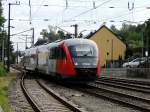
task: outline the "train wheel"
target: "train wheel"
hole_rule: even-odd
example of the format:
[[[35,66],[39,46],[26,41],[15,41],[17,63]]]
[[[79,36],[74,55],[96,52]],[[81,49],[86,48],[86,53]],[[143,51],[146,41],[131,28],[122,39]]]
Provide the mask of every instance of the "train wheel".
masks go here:
[[[57,73],[56,78],[59,83],[61,83],[62,79],[61,75],[59,73],[58,75]]]
[[[36,67],[35,70],[35,74],[34,75],[38,76],[39,75],[39,71]]]

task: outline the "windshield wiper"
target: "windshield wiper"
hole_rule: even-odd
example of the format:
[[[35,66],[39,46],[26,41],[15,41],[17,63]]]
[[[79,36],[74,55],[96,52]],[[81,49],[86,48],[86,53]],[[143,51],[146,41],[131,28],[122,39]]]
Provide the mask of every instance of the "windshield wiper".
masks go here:
[[[86,56],[92,52],[90,51],[89,51],[82,56]]]

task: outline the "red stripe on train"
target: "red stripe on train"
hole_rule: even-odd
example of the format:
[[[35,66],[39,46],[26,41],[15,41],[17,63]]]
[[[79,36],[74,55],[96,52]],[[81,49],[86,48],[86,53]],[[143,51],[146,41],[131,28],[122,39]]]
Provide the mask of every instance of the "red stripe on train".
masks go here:
[[[97,76],[101,75],[100,74],[100,50],[98,48],[98,61],[97,72]]]
[[[58,73],[62,75],[74,76],[75,74],[74,65],[72,61],[71,56],[69,52],[68,48],[65,44],[64,42],[60,45],[61,49],[62,47],[66,55],[66,58],[65,59],[61,59],[57,60],[56,65],[56,73]]]

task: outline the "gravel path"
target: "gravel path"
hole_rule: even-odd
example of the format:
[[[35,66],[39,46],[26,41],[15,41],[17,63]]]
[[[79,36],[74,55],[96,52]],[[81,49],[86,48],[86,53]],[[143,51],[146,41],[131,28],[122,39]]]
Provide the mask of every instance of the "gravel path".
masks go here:
[[[18,75],[16,79],[11,82],[9,88],[8,92],[8,96],[9,102],[11,109],[12,112],[34,112],[32,108],[29,104],[24,95],[20,86],[20,79],[21,75]]]
[[[53,97],[46,92],[46,91],[42,89],[36,81],[35,79],[25,79],[25,85],[30,95],[37,104],[42,111],[43,112],[71,112],[71,110],[69,109]]]
[[[72,101],[77,103],[77,104],[82,106],[83,107],[87,108],[88,111],[93,112],[91,111],[96,112],[139,112],[139,111],[129,108],[121,106],[122,105],[116,104],[102,99],[96,98],[98,97],[91,96],[87,94],[83,93],[82,92],[71,89],[69,89],[59,85],[53,84],[47,81],[44,82],[48,85],[48,86],[56,91],[60,94],[66,96],[66,98],[67,98]]]

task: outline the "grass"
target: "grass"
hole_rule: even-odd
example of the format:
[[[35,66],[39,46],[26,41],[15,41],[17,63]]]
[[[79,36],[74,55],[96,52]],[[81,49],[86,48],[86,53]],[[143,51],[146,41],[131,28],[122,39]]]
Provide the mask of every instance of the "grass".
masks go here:
[[[1,64],[0,65],[0,105],[4,111],[5,112],[10,112],[10,108],[8,102],[8,94],[7,93],[9,84],[13,78],[14,79],[16,77],[15,74],[10,73],[6,73],[5,69],[3,68]]]
[[[3,64],[1,62],[0,65],[0,76],[4,76],[8,74],[7,73],[5,69],[4,68]]]

